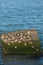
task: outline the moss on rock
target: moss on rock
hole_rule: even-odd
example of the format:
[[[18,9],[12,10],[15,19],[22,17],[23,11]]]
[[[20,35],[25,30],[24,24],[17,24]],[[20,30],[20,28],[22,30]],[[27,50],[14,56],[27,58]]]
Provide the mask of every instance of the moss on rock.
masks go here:
[[[26,30],[25,32],[24,31],[21,31],[21,32],[19,31],[19,32],[11,32],[11,34],[8,35],[8,33],[4,34],[1,36],[2,44],[3,44],[3,54],[6,54],[7,55],[7,54],[13,54],[14,55],[14,54],[21,54],[22,55],[22,54],[25,55],[26,54],[26,55],[37,56],[40,55],[40,52],[41,52],[41,45],[40,45],[40,42],[38,36],[37,36],[37,31],[34,30],[28,30],[28,31]],[[10,38],[9,40],[8,38]],[[13,40],[11,38],[13,38]],[[15,41],[16,38],[16,41]],[[27,32],[29,32],[27,33]],[[20,33],[21,33],[21,34]],[[31,38],[31,39],[30,39]],[[6,39],[6,40],[5,39]],[[21,40],[20,39],[21,39]],[[24,39],[24,40],[23,40]],[[5,40],[5,41],[4,41]]]

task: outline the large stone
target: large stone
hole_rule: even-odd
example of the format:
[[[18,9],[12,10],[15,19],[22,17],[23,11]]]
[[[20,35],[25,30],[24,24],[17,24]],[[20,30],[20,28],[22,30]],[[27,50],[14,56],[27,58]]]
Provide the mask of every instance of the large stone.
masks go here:
[[[32,55],[36,55],[40,54],[41,48],[40,41],[36,30],[23,30],[21,31],[12,32],[6,33],[1,35],[1,38],[4,50],[3,49],[3,54],[25,54]],[[13,44],[12,42],[13,40]]]

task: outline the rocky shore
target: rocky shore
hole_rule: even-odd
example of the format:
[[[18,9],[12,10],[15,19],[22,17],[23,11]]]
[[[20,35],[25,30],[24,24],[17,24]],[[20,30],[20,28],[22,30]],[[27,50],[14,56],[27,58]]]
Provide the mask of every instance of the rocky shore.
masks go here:
[[[4,34],[2,34],[1,38],[3,41],[4,42],[8,44],[11,43],[17,42],[17,40],[20,44],[21,41],[25,41],[23,42],[27,41],[31,42],[29,43],[32,44],[31,40],[39,40],[38,36],[37,35],[37,31],[33,30],[23,30],[25,31],[20,31],[12,32]]]
[[[31,30],[25,30],[13,32],[6,33],[1,35],[1,39],[3,44],[3,53],[6,54],[25,54],[34,55],[38,55],[40,53],[41,47],[40,43],[37,32],[37,31],[33,29]]]

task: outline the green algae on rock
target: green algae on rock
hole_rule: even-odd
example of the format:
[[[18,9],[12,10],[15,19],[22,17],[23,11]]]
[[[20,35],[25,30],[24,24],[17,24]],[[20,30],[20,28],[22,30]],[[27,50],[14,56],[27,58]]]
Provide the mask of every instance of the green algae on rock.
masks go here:
[[[36,56],[40,55],[41,48],[40,41],[38,37],[37,31],[35,30],[24,30],[20,31],[12,32],[6,33],[1,35],[1,38],[3,46],[3,54],[7,54],[5,55],[10,54],[20,54],[23,55],[21,54],[25,55],[26,54],[27,55],[31,55]]]

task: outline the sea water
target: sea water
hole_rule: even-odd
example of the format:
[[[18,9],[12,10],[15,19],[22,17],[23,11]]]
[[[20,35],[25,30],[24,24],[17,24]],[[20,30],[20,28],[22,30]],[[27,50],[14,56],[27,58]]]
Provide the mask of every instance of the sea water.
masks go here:
[[[17,30],[28,30],[28,29],[36,29],[38,31],[38,35],[41,43],[41,45],[43,49],[43,0],[0,0],[0,35],[1,33],[10,32],[10,31],[17,31]],[[32,59],[31,58],[30,59],[27,57],[26,56],[20,56],[20,59],[18,55],[17,56],[8,57],[8,58],[6,57],[5,59],[6,59],[6,61],[4,61],[5,62],[5,65],[43,65],[43,57],[40,58],[40,59]],[[12,60],[8,60],[8,59],[12,59]],[[14,60],[12,61],[12,60]],[[0,59],[1,60],[1,59]]]

